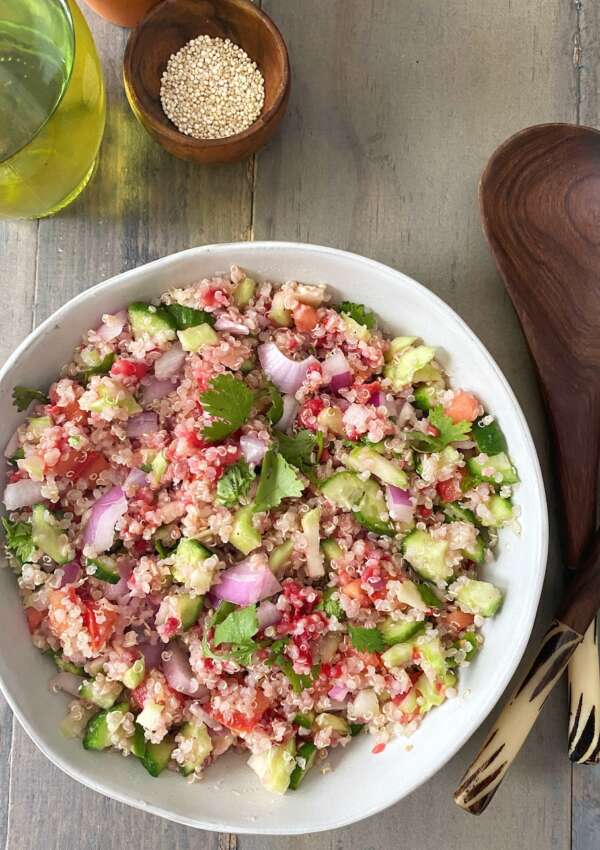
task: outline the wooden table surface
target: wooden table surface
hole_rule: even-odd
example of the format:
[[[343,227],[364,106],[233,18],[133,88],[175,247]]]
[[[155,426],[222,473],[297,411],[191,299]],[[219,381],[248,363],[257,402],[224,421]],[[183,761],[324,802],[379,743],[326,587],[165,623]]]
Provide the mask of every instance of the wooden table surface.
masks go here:
[[[149,140],[130,112],[121,86],[121,61],[127,34],[86,11],[104,63],[108,93],[108,122],[97,176],[78,201],[61,214],[43,221],[0,224],[0,354],[8,354],[36,324],[78,292],[111,275],[189,246],[233,240],[282,239],[328,244],[374,257],[415,277],[452,305],[482,338],[507,375],[527,415],[547,474],[547,435],[531,365],[513,313],[485,245],[478,220],[477,179],[490,153],[510,134],[530,124],[552,120],[599,124],[600,10],[595,0],[476,0],[262,0],[288,41],[293,69],[293,92],[288,115],[276,140],[252,162],[207,170],[174,160]],[[325,834],[288,838],[217,835],[185,828],[112,802],[68,779],[39,753],[2,702],[0,712],[0,846],[8,850],[90,850],[98,848],[231,850],[384,850],[395,847],[507,850],[597,850],[600,844],[600,767],[571,766],[566,753],[565,685],[551,697],[538,724],[489,811],[476,820],[453,805],[451,791],[482,740],[483,730],[428,784],[386,812],[355,826]],[[550,562],[535,634],[548,622],[562,581],[554,527]],[[551,519],[557,518],[556,503],[550,491]]]

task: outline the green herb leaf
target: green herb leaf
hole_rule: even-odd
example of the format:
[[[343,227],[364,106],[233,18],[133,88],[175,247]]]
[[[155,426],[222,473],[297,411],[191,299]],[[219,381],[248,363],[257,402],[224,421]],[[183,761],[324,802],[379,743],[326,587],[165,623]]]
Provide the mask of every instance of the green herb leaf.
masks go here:
[[[247,494],[252,481],[256,477],[254,471],[245,460],[241,459],[228,468],[224,475],[219,480],[217,487],[217,495],[216,500],[218,504],[228,507],[232,507],[238,505],[241,498]]]
[[[32,527],[30,522],[12,522],[5,517],[2,517],[2,524],[4,528],[6,537],[6,546],[22,565],[27,562],[32,558],[35,548],[32,538]]]
[[[283,396],[271,381],[266,385],[266,390],[270,398],[270,407],[267,412],[267,417],[272,424],[276,424],[281,418],[284,411]]]
[[[95,366],[87,368],[78,373],[77,378],[78,382],[86,385],[91,376],[107,374],[110,370],[115,360],[115,353],[109,353]]]
[[[218,375],[210,381],[210,389],[200,394],[200,400],[206,412],[219,420],[204,428],[203,435],[211,441],[218,441],[237,430],[247,419],[251,411],[254,399],[254,393],[244,382],[231,374],[227,373]]]
[[[440,431],[438,437],[416,431],[410,432],[410,436],[417,450],[423,452],[440,452],[452,442],[464,440],[472,429],[472,424],[466,420],[454,423],[452,419],[445,414],[442,406],[438,405],[429,411],[429,422]]]
[[[217,646],[223,643],[229,643],[233,645],[237,645],[244,644],[251,640],[258,631],[259,627],[256,611],[256,605],[251,605],[231,612],[220,622],[216,625],[214,637],[214,642]]]
[[[14,465],[16,465],[18,460],[25,458],[25,453],[23,448],[18,448],[10,458],[9,457],[9,462]]]
[[[40,390],[33,388],[22,386],[15,386],[12,393],[13,403],[16,407],[18,411],[23,411],[29,406],[32,401],[37,400],[47,403],[49,402],[47,395]]]
[[[330,616],[335,616],[340,621],[345,618],[345,613],[340,601],[339,598],[334,598],[334,593],[337,593],[337,588],[326,588],[323,593],[322,600],[316,608],[323,611]]]
[[[351,723],[350,726],[350,733],[351,737],[353,737],[357,736],[361,732],[365,725],[366,724],[355,723]]]
[[[312,685],[312,681],[311,677],[305,674],[298,674],[293,668],[292,662],[283,655],[278,655],[273,661],[281,670],[288,679],[294,693],[298,694]]]
[[[442,604],[439,598],[428,584],[424,583],[419,583],[417,586],[418,591],[424,603],[430,608],[438,609],[441,608]]]
[[[263,460],[260,479],[255,500],[255,511],[264,511],[278,506],[284,498],[297,498],[301,496],[304,488],[302,481],[298,477],[296,472],[283,456],[270,448]]]
[[[309,430],[304,429],[291,436],[279,432],[276,437],[280,454],[284,457],[286,461],[299,469],[304,470],[306,467],[314,464],[314,453],[317,446],[317,437]]]
[[[215,320],[214,316],[206,311],[193,308],[178,304],[170,304],[165,306],[166,311],[168,312],[174,321],[178,330],[183,330],[206,323],[213,327]]]
[[[376,628],[371,628],[357,627],[349,625],[349,633],[353,645],[357,650],[365,652],[383,652],[385,648],[385,643],[381,632]]]
[[[347,315],[359,324],[364,326],[371,330],[375,327],[376,321],[375,315],[372,311],[361,304],[348,301],[344,301],[336,308],[338,312]]]

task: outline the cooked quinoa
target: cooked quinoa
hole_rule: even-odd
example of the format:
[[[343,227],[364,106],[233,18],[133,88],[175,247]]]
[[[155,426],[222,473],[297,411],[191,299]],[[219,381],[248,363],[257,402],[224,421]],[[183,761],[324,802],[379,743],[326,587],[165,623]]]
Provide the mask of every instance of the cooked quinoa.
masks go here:
[[[34,644],[53,658],[59,670],[50,687],[74,696],[61,730],[91,750],[114,749],[137,758],[155,776],[168,767],[194,780],[231,747],[243,753],[267,790],[278,793],[297,788],[313,764],[363,731],[374,735],[374,754],[396,735],[411,735],[430,710],[457,695],[459,674],[483,647],[482,625],[500,609],[503,591],[477,576],[482,565],[491,564],[500,526],[518,526],[511,493],[518,480],[497,421],[471,392],[450,386],[432,348],[412,336],[386,338],[369,308],[349,302],[334,305],[324,285],[257,282],[235,265],[228,274],[165,292],[155,304],[138,302],[101,319],[98,329],[89,331],[49,391],[16,386],[13,398],[27,417],[5,449],[10,480],[4,493],[6,543]]]

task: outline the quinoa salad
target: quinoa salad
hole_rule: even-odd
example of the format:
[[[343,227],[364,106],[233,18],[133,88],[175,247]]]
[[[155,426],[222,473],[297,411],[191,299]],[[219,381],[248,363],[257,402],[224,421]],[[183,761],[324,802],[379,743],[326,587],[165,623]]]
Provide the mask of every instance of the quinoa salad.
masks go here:
[[[49,690],[65,692],[71,700],[60,730],[90,750],[118,750],[155,776],[170,768],[195,782],[225,751],[239,751],[268,791],[281,794],[327,771],[330,748],[351,746],[354,736],[370,733],[375,755],[395,736],[413,734],[428,712],[457,695],[459,674],[483,649],[482,625],[502,606],[502,590],[479,576],[483,564],[492,568],[500,527],[518,528],[518,509],[511,500],[518,477],[497,421],[467,389],[451,388],[433,348],[413,336],[387,337],[370,309],[354,302],[334,303],[324,284],[257,282],[235,265],[228,274],[167,291],[154,303],[136,302],[98,319],[50,388],[14,387],[14,402],[27,416],[5,449],[8,472],[3,523],[8,562],[14,570],[32,641],[57,665]]]

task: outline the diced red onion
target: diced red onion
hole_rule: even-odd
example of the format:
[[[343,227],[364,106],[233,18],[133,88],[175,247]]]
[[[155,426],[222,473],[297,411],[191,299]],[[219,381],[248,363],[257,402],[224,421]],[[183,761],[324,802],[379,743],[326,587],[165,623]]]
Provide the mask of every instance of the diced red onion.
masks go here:
[[[127,423],[127,435],[131,438],[138,438],[146,434],[152,434],[158,432],[158,418],[157,414],[151,411],[144,411],[130,418]]]
[[[261,464],[267,449],[265,442],[257,437],[247,435],[243,435],[240,439],[240,449],[247,463],[252,464]]]
[[[265,628],[269,626],[274,625],[280,621],[283,613],[278,609],[274,603],[268,600],[263,600],[257,608],[257,616],[260,627]]]
[[[117,568],[120,576],[120,580],[116,584],[106,583],[104,590],[104,595],[111,601],[117,601],[123,599],[130,591],[128,580],[132,573],[133,569],[132,563],[126,560],[121,560]]]
[[[239,322],[234,321],[222,316],[217,319],[215,323],[214,328],[219,331],[228,332],[234,335],[248,335],[250,332],[249,328],[244,324]]]
[[[115,525],[127,511],[127,500],[123,491],[120,487],[111,487],[94,505],[84,531],[84,543],[91,546],[97,553],[102,553],[111,548],[114,542]]]
[[[145,665],[145,669],[148,671],[157,668],[161,665],[161,655],[163,650],[163,646],[159,644],[155,645],[148,642],[140,644],[137,647],[144,657]]]
[[[386,499],[390,516],[393,520],[403,522],[409,522],[413,519],[414,509],[409,491],[397,487],[392,485],[386,485]]]
[[[385,407],[388,416],[397,416],[398,410],[396,401],[392,398],[386,398],[386,394],[381,391],[377,391],[371,395],[371,403],[377,407]]]
[[[193,672],[191,668],[187,651],[177,642],[171,642],[163,653],[169,656],[168,660],[162,659],[161,666],[168,684],[175,690],[186,695],[197,697],[202,695],[208,689],[201,685]]]
[[[160,380],[151,376],[143,379],[141,383],[141,399],[144,404],[148,404],[152,402],[163,398],[173,391],[175,387],[171,380]]]
[[[60,568],[63,574],[59,587],[65,587],[63,586],[77,582],[81,575],[81,569],[80,564],[76,561],[72,561]]]
[[[110,341],[116,338],[122,331],[128,319],[128,315],[126,310],[123,310],[111,315],[111,321],[102,323],[97,331],[98,336],[104,341]]]
[[[79,697],[79,688],[84,680],[83,678],[67,671],[61,671],[49,681],[49,687],[51,691],[56,692],[60,690],[75,697]]]
[[[265,557],[256,555],[250,557],[221,573],[219,582],[211,590],[217,598],[228,601],[241,606],[246,606],[270,597],[281,590],[281,585],[275,577],[269,567]]]
[[[171,348],[155,361],[154,368],[154,373],[157,379],[161,381],[171,378],[178,374],[181,370],[185,361],[186,353],[182,348],[180,343],[174,343]]]
[[[132,468],[129,472],[123,484],[123,488],[126,490],[132,487],[140,487],[145,485],[148,481],[147,474],[143,470],[136,468]]]
[[[268,342],[258,346],[258,354],[260,363],[264,371],[282,393],[294,394],[302,384],[310,367],[319,363],[314,357],[310,356],[301,361],[292,360],[282,353],[274,342]]]
[[[6,445],[4,451],[4,457],[11,458],[19,448],[19,440],[18,431],[15,431]]]
[[[350,386],[353,382],[353,375],[345,355],[341,351],[337,350],[329,355],[323,364],[323,375],[329,384],[333,393],[345,387]]]
[[[288,431],[294,422],[299,405],[294,396],[289,394],[283,396],[283,413],[281,417],[275,425],[276,429],[284,432]]]
[[[8,511],[12,511],[24,507],[31,506],[41,501],[42,497],[41,492],[42,482],[36,482],[29,479],[21,479],[6,486],[4,493],[4,503]]]
[[[343,702],[346,698],[348,694],[348,688],[342,685],[333,685],[328,692],[328,696],[333,700],[339,702]]]

